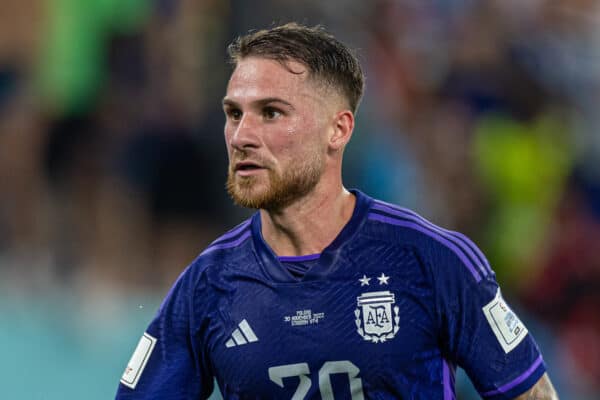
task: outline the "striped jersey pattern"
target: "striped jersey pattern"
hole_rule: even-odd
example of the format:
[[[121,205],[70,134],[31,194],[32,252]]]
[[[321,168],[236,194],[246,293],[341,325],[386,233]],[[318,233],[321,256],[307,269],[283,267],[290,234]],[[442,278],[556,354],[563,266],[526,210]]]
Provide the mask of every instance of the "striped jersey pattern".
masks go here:
[[[493,273],[488,261],[474,243],[464,235],[460,233],[440,228],[411,210],[406,209],[377,200],[375,200],[368,216],[369,219],[392,225],[400,226],[417,231],[428,236],[444,245],[455,253],[455,254],[463,263],[477,282]]]

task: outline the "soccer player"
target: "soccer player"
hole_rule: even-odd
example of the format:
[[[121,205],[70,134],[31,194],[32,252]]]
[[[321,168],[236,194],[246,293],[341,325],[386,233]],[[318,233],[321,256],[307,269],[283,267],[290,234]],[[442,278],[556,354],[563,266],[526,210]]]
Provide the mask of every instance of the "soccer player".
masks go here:
[[[341,179],[342,155],[354,128],[354,118],[363,90],[363,75],[359,63],[350,50],[325,31],[292,23],[240,37],[228,49],[234,68],[222,103],[226,118],[224,134],[229,157],[228,190],[235,203],[259,210],[250,218],[212,243],[180,276],[141,339],[121,379],[116,399],[205,399],[212,393],[215,378],[225,399],[455,399],[454,372],[457,365],[465,369],[483,399],[557,399],[539,350],[527,329],[503,299],[492,269],[479,249],[463,235],[440,228],[408,210],[372,198],[357,190],[345,190]]]

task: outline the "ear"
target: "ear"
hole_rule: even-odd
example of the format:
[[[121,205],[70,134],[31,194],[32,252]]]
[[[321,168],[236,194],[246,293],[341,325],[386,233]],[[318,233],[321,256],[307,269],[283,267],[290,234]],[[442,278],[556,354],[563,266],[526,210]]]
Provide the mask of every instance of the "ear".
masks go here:
[[[338,150],[343,149],[350,139],[354,128],[354,114],[349,110],[343,110],[336,113],[333,122],[333,128],[331,136],[329,138],[329,146],[331,150]]]

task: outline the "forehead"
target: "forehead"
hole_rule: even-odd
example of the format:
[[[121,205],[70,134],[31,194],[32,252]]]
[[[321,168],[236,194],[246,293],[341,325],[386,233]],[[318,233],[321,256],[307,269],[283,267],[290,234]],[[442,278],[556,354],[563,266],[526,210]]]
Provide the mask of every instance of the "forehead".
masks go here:
[[[285,67],[279,61],[255,57],[248,57],[239,61],[230,78],[227,88],[227,98],[238,101],[259,99],[266,97],[277,97],[285,99],[290,99],[297,96],[308,95],[314,92],[316,88],[309,76],[309,72],[306,66],[298,62],[292,61],[287,62]]]

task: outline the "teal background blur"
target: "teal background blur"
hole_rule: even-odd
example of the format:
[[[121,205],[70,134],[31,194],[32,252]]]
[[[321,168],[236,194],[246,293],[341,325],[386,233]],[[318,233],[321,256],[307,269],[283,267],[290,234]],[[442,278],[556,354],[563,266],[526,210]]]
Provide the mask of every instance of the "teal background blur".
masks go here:
[[[0,397],[11,399],[104,399],[114,397],[119,379],[141,335],[179,272],[212,240],[250,214],[232,205],[224,190],[227,163],[222,134],[223,119],[220,103],[230,71],[224,49],[233,38],[248,31],[290,21],[323,26],[357,50],[367,77],[367,90],[357,117],[357,127],[345,155],[344,182],[375,196],[413,209],[442,226],[468,234],[488,255],[505,295],[538,340],[561,398],[586,400],[600,397],[600,146],[600,4],[593,0],[377,0],[373,1],[209,0],[3,0],[0,15]],[[459,399],[477,399],[466,377],[458,372]]]

